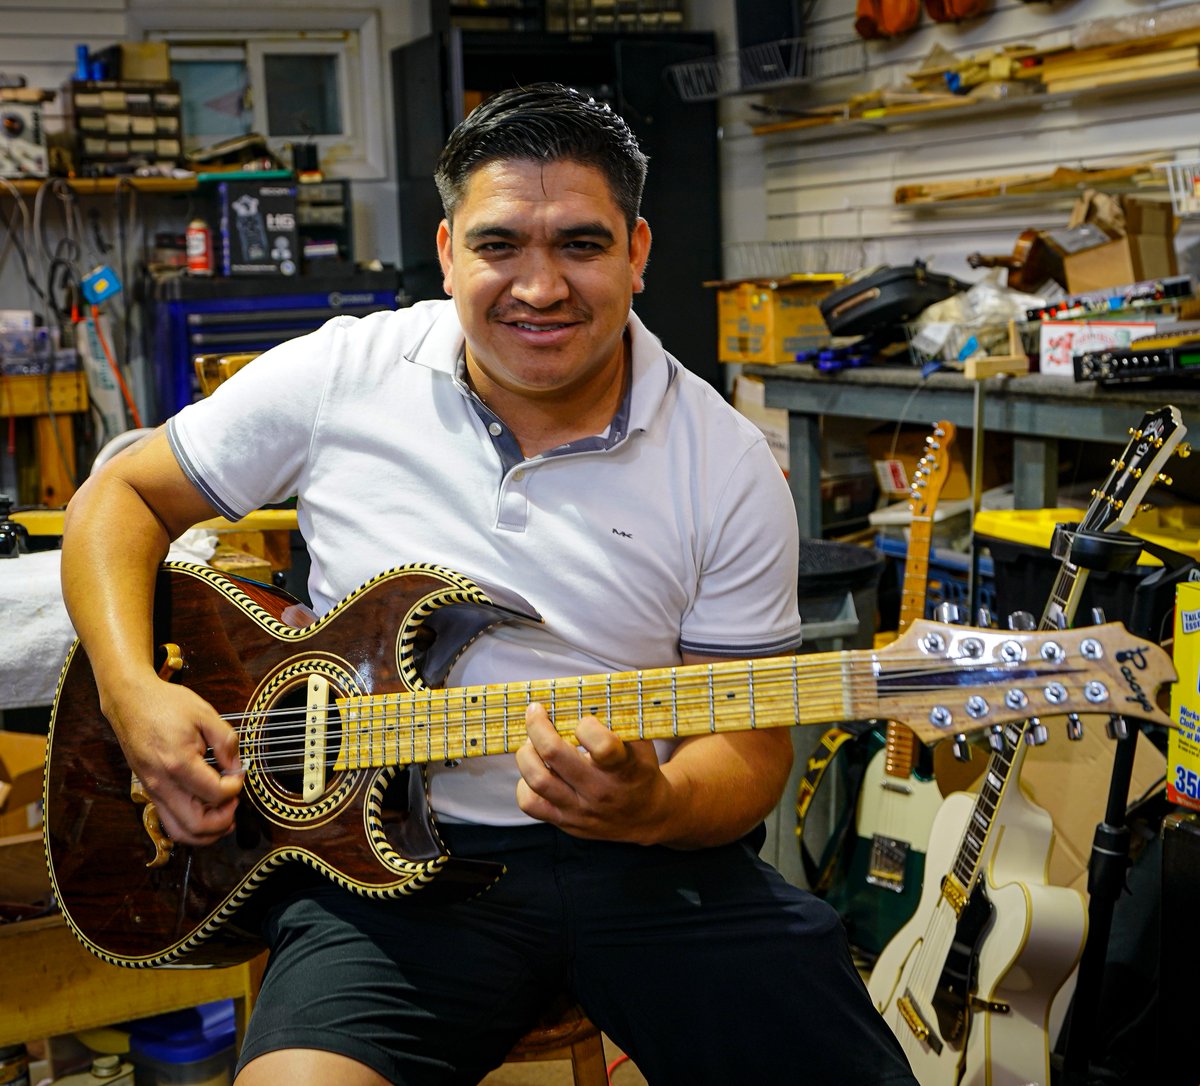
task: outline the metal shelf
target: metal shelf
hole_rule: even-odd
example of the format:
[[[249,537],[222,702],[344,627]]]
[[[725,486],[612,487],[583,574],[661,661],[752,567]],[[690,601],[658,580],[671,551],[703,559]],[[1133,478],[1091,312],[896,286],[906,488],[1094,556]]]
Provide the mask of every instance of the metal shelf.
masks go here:
[[[669,65],[666,70],[678,94],[686,101],[705,101],[731,95],[755,93],[807,84],[817,81],[861,75],[867,70],[866,40],[856,37],[826,40],[794,38],[755,45],[735,52],[715,57]]]

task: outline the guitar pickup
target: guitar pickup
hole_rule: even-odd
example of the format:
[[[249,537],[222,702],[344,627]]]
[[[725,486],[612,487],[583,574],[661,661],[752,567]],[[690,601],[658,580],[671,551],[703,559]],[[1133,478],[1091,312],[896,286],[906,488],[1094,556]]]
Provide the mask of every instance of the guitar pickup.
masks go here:
[[[329,701],[329,683],[323,676],[313,675],[308,679],[306,706],[306,720],[303,759],[303,799],[308,802],[315,801],[324,793],[326,782],[326,755],[327,717]]]
[[[908,842],[876,834],[872,840],[872,844],[866,880],[870,884],[897,893],[902,893],[905,888],[905,869],[909,848]]]

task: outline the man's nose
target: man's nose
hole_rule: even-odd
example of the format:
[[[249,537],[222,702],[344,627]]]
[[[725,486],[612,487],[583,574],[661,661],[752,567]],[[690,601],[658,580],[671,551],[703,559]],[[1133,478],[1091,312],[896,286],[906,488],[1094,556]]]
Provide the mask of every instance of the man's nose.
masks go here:
[[[513,297],[533,307],[544,308],[566,299],[570,292],[569,285],[557,262],[550,256],[536,252],[528,252],[524,257],[514,277],[511,289]]]

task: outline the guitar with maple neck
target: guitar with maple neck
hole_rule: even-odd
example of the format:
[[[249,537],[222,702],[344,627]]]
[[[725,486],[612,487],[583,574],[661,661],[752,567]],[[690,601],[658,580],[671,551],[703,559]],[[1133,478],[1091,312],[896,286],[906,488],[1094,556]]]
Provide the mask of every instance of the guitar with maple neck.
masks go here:
[[[943,798],[931,771],[930,754],[906,725],[890,719],[884,729],[883,746],[875,752],[865,768],[856,803],[855,834],[842,867],[844,875],[825,895],[845,921],[851,946],[872,960],[917,908],[930,830]],[[938,502],[950,472],[956,425],[941,419],[926,438],[925,451],[912,476],[908,506],[911,519],[897,633],[902,636],[916,620],[925,618],[933,527]]]
[[[568,743],[582,714],[596,715],[626,742],[871,718],[901,720],[927,741],[1005,726],[1056,706],[1110,706],[1166,724],[1169,718],[1149,700],[1154,691],[1175,678],[1169,660],[1159,647],[1113,624],[1086,631],[1004,632],[920,621],[888,647],[450,688],[440,686],[467,645],[496,624],[541,621],[526,602],[441,566],[421,563],[378,574],[320,618],[271,586],[229,579],[210,567],[170,562],[159,569],[154,596],[154,634],[164,679],[182,684],[212,705],[236,729],[244,778],[232,833],[205,847],[171,842],[102,713],[94,675],[78,642],[68,654],[53,706],[46,756],[44,834],[53,891],[68,925],[91,952],[117,965],[232,964],[255,956],[262,944],[242,910],[276,871],[303,864],[355,893],[382,899],[418,895],[428,903],[482,891],[503,873],[499,865],[448,854],[429,809],[424,764],[510,752],[525,742],[524,713],[530,701],[542,702]],[[1128,660],[1146,664],[1134,677]]]

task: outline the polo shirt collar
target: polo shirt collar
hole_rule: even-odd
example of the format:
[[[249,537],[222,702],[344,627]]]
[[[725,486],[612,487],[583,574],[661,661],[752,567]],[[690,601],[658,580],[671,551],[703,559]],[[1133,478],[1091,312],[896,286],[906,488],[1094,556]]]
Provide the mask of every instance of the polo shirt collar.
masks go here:
[[[618,416],[627,416],[629,420],[628,430],[645,430],[651,425],[678,374],[679,363],[666,352],[659,339],[647,329],[635,312],[630,310],[628,325],[631,340],[633,378]],[[405,353],[406,360],[457,379],[465,345],[465,338],[453,300],[446,300],[420,340]]]

